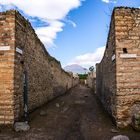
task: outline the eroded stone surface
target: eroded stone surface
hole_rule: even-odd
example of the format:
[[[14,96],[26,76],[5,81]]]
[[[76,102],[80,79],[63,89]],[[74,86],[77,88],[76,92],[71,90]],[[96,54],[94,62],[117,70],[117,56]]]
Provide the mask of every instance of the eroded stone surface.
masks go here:
[[[128,140],[130,139],[126,136],[122,135],[117,135],[119,136],[115,136],[110,140]]]
[[[28,131],[30,128],[29,124],[25,122],[17,122],[14,124],[14,128],[16,132],[24,131]]]
[[[118,127],[126,127],[132,124],[132,119],[138,111],[135,110],[140,110],[140,79],[140,42],[140,9],[120,7],[121,8],[115,8],[112,16],[108,38],[107,44],[103,59],[100,64],[97,64],[96,71],[97,94],[102,102],[102,103],[105,108],[114,119]]]

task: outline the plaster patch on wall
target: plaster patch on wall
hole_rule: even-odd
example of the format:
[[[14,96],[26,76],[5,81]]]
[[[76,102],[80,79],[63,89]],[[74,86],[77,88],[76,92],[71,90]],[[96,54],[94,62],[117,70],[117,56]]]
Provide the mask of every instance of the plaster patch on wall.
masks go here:
[[[137,54],[120,54],[120,58],[137,58]]]
[[[0,51],[6,51],[10,50],[10,46],[0,46]]]
[[[16,52],[20,53],[18,54],[23,54],[23,53],[22,49],[20,49],[16,47]]]
[[[114,61],[116,57],[115,53],[112,57],[112,61]]]

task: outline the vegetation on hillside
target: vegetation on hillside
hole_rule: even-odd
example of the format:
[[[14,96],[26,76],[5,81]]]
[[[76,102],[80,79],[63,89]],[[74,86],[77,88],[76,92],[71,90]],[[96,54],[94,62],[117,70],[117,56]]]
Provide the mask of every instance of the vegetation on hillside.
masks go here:
[[[87,79],[88,74],[78,74],[80,80],[81,79]]]

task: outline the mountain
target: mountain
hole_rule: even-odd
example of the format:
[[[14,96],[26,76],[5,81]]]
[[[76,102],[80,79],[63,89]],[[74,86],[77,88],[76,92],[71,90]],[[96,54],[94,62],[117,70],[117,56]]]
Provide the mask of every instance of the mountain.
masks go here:
[[[88,72],[89,71],[85,68],[77,64],[71,64],[73,65],[68,65],[64,67],[64,70],[68,72],[78,73],[79,74],[84,74]]]

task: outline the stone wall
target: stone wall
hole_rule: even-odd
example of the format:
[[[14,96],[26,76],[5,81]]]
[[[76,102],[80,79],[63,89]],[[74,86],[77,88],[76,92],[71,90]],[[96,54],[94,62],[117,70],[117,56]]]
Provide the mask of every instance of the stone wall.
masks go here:
[[[106,49],[102,60],[101,63],[96,65],[96,82],[97,90],[96,92],[105,108],[109,113],[109,114],[115,118],[116,116],[116,99],[115,95],[116,91],[116,61],[114,60],[112,60],[112,56],[114,56],[116,52],[115,49],[115,26],[114,13],[113,13],[111,22],[110,27],[110,28],[107,45],[106,44]]]
[[[79,85],[80,80],[79,82],[79,78],[78,74],[74,74],[73,72],[73,80],[72,84],[73,82],[73,87],[77,85],[78,83]]]
[[[100,64],[97,64],[97,93],[105,107],[114,118],[118,127],[124,127],[130,125],[128,124],[133,124],[133,118],[138,115],[140,121],[140,9],[129,8],[119,7],[120,8],[115,8],[113,13],[111,22],[109,35],[105,52],[104,56]]]
[[[59,63],[55,58],[50,57],[49,62],[50,60],[51,72],[53,84],[52,87],[53,85],[53,91],[54,97],[55,97],[62,94],[63,93],[64,93],[68,90],[73,86],[75,86],[71,84],[73,84],[73,75],[64,71],[61,67],[60,61]],[[76,82],[75,84],[77,84]]]
[[[91,90],[92,88],[95,94],[96,88],[96,72],[94,71],[89,73],[88,72],[87,82],[87,86],[91,88]]]
[[[73,76],[62,69],[60,63],[54,58],[49,55],[41,41],[38,38],[34,30],[29,22],[16,11],[7,11],[9,12],[0,13],[0,62],[1,60],[0,67],[0,124],[12,124],[16,121],[20,119],[23,114],[25,108],[30,111],[42,105],[55,97],[65,93],[69,89],[73,86],[77,84],[77,82],[73,82]],[[27,83],[27,95],[24,86],[26,85],[25,80]]]

